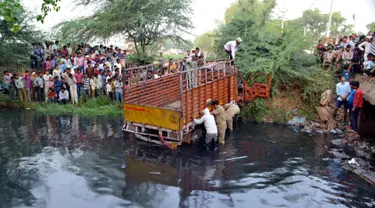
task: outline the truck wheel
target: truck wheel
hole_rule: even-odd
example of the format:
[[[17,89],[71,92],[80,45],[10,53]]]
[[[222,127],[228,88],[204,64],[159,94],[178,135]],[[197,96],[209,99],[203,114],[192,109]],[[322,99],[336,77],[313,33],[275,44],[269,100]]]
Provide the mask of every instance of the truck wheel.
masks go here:
[[[203,138],[204,134],[203,130],[199,128],[197,128],[194,130],[193,131],[191,135],[191,142],[192,144],[196,144],[200,143]]]

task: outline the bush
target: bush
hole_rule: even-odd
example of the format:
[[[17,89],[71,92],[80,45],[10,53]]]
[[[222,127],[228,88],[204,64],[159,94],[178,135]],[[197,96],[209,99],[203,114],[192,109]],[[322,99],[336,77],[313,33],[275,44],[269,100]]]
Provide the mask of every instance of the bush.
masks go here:
[[[153,56],[150,56],[146,54],[137,53],[128,56],[128,62],[132,64],[141,65],[139,66],[145,65],[152,64],[154,60],[155,60]]]

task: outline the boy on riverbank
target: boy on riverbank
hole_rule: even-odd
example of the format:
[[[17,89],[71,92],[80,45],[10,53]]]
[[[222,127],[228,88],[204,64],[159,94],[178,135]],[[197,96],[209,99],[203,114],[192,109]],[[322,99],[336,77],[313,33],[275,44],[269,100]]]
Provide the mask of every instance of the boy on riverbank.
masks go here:
[[[344,76],[342,76],[341,79],[340,84],[339,82],[336,86],[336,89],[337,101],[333,116],[335,120],[337,112],[342,106],[344,106],[344,123],[345,123],[347,118],[348,104],[347,99],[350,94],[350,86],[348,82],[347,83]]]

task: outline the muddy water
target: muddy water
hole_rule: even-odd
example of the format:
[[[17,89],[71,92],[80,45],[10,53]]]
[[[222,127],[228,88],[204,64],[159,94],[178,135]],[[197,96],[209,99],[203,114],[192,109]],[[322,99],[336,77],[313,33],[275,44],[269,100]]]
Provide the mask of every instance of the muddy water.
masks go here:
[[[343,170],[326,152],[324,146],[327,139],[318,135],[312,136],[298,134],[286,126],[272,125],[238,124],[234,132],[227,141],[227,145],[214,152],[208,152],[198,148],[184,147],[175,152],[136,141],[132,135],[122,134],[121,129],[122,119],[105,118],[101,117],[89,118],[62,116],[46,116],[24,111],[4,111],[0,115],[0,207],[72,208],[77,207],[103,208],[128,207],[262,207],[371,207],[375,198],[375,190],[365,182]]]

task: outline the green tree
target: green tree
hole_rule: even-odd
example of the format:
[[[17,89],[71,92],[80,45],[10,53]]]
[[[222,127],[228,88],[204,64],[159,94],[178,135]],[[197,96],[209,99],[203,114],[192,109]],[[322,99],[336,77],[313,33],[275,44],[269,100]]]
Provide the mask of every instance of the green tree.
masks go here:
[[[7,68],[14,68],[16,65],[21,66],[29,66],[30,55],[32,54],[32,43],[41,42],[43,39],[42,33],[40,31],[36,30],[34,26],[30,25],[30,23],[33,17],[28,16],[24,9],[20,7],[19,12],[14,14],[15,18],[12,23],[5,21],[0,21],[0,65],[2,69]],[[15,33],[10,24],[14,24],[18,26],[18,31]]]
[[[215,44],[218,51],[222,51],[222,47],[228,40],[233,40],[237,37],[241,37],[243,41],[237,54],[236,61],[238,68],[245,77],[261,72],[271,73],[272,77],[272,88],[273,93],[277,93],[278,89],[291,87],[301,89],[304,100],[314,100],[318,98],[326,86],[325,83],[329,81],[329,74],[322,71],[316,63],[315,56],[304,52],[312,47],[314,34],[310,33],[304,36],[301,25],[305,25],[302,19],[284,21],[284,34],[280,32],[281,21],[276,19],[271,19],[271,14],[276,4],[275,0],[239,0],[239,9],[234,15],[229,23],[221,26],[219,30],[219,35]],[[255,77],[255,81],[264,81],[264,77]],[[310,26],[319,24],[311,22]],[[320,87],[319,82],[323,83]]]
[[[323,35],[326,31],[327,26],[329,17],[329,16],[330,15],[321,13],[318,9],[313,9],[315,10],[305,10],[303,13],[302,17],[300,19],[302,26],[306,27],[307,31],[311,33],[316,37],[319,37]],[[332,16],[331,31],[331,35],[334,36],[341,35],[346,32],[352,32],[354,26],[350,25],[345,25],[346,20],[341,14],[340,12],[333,12]]]
[[[126,39],[130,40],[134,43],[136,51],[140,53],[146,53],[147,46],[149,46],[160,40],[169,39],[178,42],[183,41],[182,35],[190,32],[192,24],[188,15],[191,13],[191,0],[97,0],[92,1],[84,0],[84,3],[96,4],[99,8],[89,17],[60,23],[56,28],[61,40],[74,40],[83,39],[87,41],[98,39],[104,40],[118,35],[122,36]]]
[[[366,28],[370,31],[375,31],[375,22],[372,22],[368,24],[367,23]]]
[[[232,19],[235,14],[235,13],[239,11],[239,7],[238,3],[234,3],[226,10],[224,18],[226,24],[228,24]]]
[[[3,21],[4,21],[8,22],[6,23],[12,31],[13,32],[18,32],[19,29],[18,20],[17,20],[19,12],[23,10],[21,6],[21,0],[1,0],[0,3],[0,17],[3,17]],[[59,11],[60,7],[58,6],[58,2],[62,1],[60,0],[43,0],[43,2],[41,8],[41,14],[37,15],[36,19],[39,21],[43,22],[48,13],[52,11],[52,10]]]
[[[194,44],[195,46],[200,48],[203,51],[209,54],[211,54],[215,52],[215,39],[217,35],[216,36],[216,31],[210,31],[198,36],[197,36],[194,42]]]

